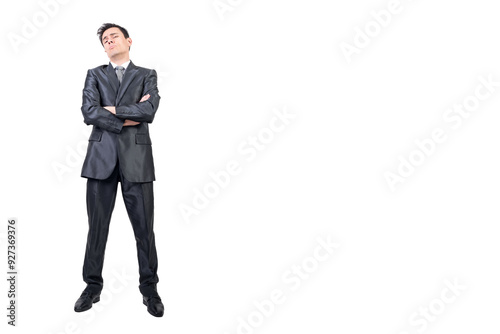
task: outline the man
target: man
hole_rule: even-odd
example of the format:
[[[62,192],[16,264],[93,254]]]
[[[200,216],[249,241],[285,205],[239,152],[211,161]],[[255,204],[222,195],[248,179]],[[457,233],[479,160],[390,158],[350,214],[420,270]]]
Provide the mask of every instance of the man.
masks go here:
[[[149,313],[157,317],[163,316],[164,308],[156,287],[158,281],[157,270],[158,263],[153,228],[153,182],[155,178],[151,142],[148,126],[153,120],[158,107],[160,98],[157,87],[157,71],[136,66],[130,61],[129,52],[132,41],[126,29],[116,24],[106,23],[99,28],[97,33],[101,43],[110,61],[108,65],[102,65],[88,71],[83,92],[82,112],[85,124],[94,126],[89,139],[87,154],[83,166],[81,176],[87,178],[87,208],[89,227],[83,267],[83,279],[88,284],[73,308],[77,312],[86,311],[99,301],[103,283],[102,272],[104,256],[110,221],[115,202],[118,182],[120,182],[124,201],[133,229],[136,241],[140,279],[139,289]]]

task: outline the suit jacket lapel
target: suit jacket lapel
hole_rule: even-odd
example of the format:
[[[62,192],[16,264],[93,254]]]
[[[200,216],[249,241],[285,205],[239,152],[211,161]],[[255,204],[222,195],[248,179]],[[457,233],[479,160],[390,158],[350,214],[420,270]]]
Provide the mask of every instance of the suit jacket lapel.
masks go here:
[[[126,90],[133,80],[138,71],[138,68],[134,65],[132,61],[131,60],[125,71],[124,75],[122,79],[122,82],[119,87],[115,104],[115,106],[117,106],[121,100]],[[116,82],[118,83],[118,80],[115,73]]]
[[[110,62],[107,67],[107,71],[106,71],[108,79],[113,89],[115,94],[118,92],[119,82],[113,66],[112,66]]]

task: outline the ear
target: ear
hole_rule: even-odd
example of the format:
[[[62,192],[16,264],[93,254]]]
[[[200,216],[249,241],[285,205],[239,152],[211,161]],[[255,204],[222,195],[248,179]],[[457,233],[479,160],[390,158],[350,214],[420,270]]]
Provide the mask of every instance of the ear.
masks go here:
[[[128,46],[131,46],[132,44],[132,40],[129,36],[129,38],[127,38]]]

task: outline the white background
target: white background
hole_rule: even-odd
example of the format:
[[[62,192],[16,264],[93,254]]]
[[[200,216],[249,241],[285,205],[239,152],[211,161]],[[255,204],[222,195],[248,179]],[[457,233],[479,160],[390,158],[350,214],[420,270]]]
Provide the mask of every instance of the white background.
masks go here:
[[[482,75],[500,82],[500,22],[495,2],[484,0],[455,1],[401,0],[400,11],[349,63],[340,48],[342,42],[353,44],[357,30],[375,19],[369,13],[387,8],[389,1],[329,1],[241,0],[220,18],[211,1],[121,1],[71,0],[52,7],[53,13],[24,44],[14,47],[7,36],[22,35],[23,26],[44,11],[37,0],[3,2],[1,10],[1,191],[2,249],[6,250],[6,222],[9,217],[19,218],[18,333],[109,333],[161,331],[168,333],[412,333],[498,333],[500,282],[499,257],[500,149],[500,86],[455,130],[442,119],[447,109],[473,95]],[[135,239],[121,198],[118,194],[107,247],[104,278],[108,296],[89,311],[77,315],[72,307],[85,286],[81,276],[87,229],[84,179],[80,177],[83,155],[71,155],[87,145],[88,131],[80,111],[82,90],[87,69],[109,62],[95,33],[104,21],[126,26],[132,38],[131,59],[137,65],[158,70],[161,103],[150,129],[156,168],[155,195],[155,229],[159,261],[159,292],[167,309],[163,318],[149,316],[139,294]],[[202,189],[211,180],[208,173],[222,170],[233,159],[241,162],[242,171],[187,224],[180,213],[179,204],[193,205],[194,189]],[[442,128],[448,137],[392,192],[383,173],[397,172],[399,155],[407,158],[417,147],[414,141],[429,138],[434,128]],[[274,115],[272,109],[285,107],[296,116],[252,161],[247,161],[236,151],[238,146],[267,126]],[[293,265],[305,263],[318,245],[316,238],[329,238],[341,244],[330,257],[316,266],[295,291],[281,278]],[[273,288],[283,291],[287,298],[256,326],[242,330],[240,322],[256,311],[254,302],[268,299]],[[408,318],[431,305],[445,305],[427,326],[412,324]],[[447,280],[465,286],[452,303],[438,304]],[[7,283],[1,284],[2,333],[6,327]],[[60,178],[52,167],[58,163],[68,167]],[[116,273],[127,272],[123,282],[117,280]],[[6,252],[2,251],[2,268],[6,271]]]

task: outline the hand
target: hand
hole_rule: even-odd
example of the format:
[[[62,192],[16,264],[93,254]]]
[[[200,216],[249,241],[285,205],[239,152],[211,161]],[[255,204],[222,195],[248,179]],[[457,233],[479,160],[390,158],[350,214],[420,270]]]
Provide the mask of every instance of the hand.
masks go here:
[[[109,111],[113,114],[116,115],[116,113],[115,106],[105,106],[104,108]],[[143,96],[139,102],[143,102],[149,99],[150,95],[151,94],[145,94],[147,95]],[[134,125],[136,125],[135,123]]]
[[[115,115],[116,114],[115,107],[116,106],[105,106],[104,108],[109,111],[113,114]]]
[[[145,94],[147,95],[143,96],[139,102],[143,102],[149,99],[150,95],[151,94]]]
[[[140,122],[133,121],[128,119],[125,119],[124,124],[123,122],[123,126],[134,126],[140,124]]]

